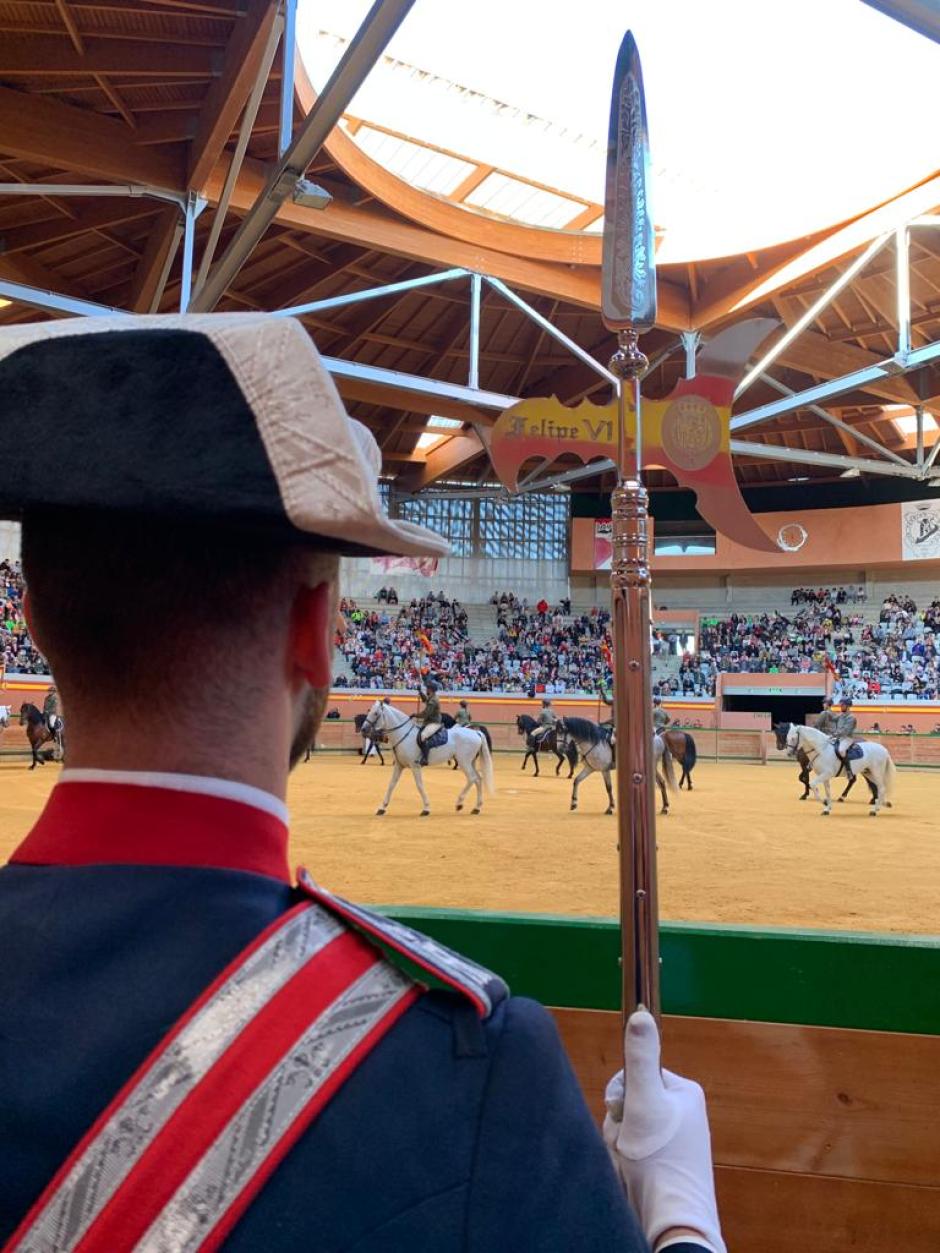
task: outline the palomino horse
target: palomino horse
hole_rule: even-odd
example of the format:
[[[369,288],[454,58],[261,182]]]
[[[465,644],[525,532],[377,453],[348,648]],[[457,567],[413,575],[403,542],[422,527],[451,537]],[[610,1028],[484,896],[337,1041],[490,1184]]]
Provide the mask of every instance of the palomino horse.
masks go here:
[[[574,780],[570,808],[574,812],[578,803],[578,789],[581,782],[595,771],[603,773],[609,803],[605,814],[612,814],[614,810],[614,799],[610,772],[615,766],[614,751],[610,741],[610,724],[603,726],[582,718],[571,717],[561,719],[558,724],[564,742],[574,741],[585,765]],[[675,794],[678,790],[673,769],[672,755],[661,736],[655,735],[654,740],[654,751],[656,779],[661,791],[662,803],[661,813],[666,814],[669,809],[667,789]]]
[[[556,727],[548,728],[542,736],[534,734],[539,724],[529,715],[523,714],[517,716],[516,722],[518,734],[525,737],[526,750],[521,767],[525,771],[528,760],[532,759],[535,767],[534,774],[537,778],[539,772],[538,753],[552,751],[557,756],[556,777],[567,757],[569,765],[568,779],[572,778],[578,757],[578,750],[573,741],[569,740],[565,752],[559,745],[559,739]]]
[[[692,784],[691,773],[697,761],[697,748],[694,738],[690,733],[676,729],[672,730],[667,729],[659,733],[666,747],[681,767],[681,772],[678,785],[680,791],[684,781],[687,785],[688,790],[692,790]]]
[[[839,772],[841,763],[830,737],[814,727],[790,724],[785,741],[787,748],[794,756],[800,748],[806,753],[815,776],[810,782],[815,798],[820,799],[819,788],[823,787],[825,795],[823,816],[829,815],[832,804],[829,783]],[[864,774],[876,784],[877,794],[872,803],[871,816],[876,816],[883,804],[890,805],[895,780],[896,768],[888,752],[881,743],[863,742],[857,745],[860,755],[846,763],[846,771],[850,776],[854,773]]]
[[[392,794],[405,768],[410,768],[423,803],[422,817],[430,813],[430,802],[424,787],[417,724],[414,717],[381,700],[376,700],[363,723],[363,733],[385,733],[394,756],[392,775],[378,814],[385,815]],[[468,781],[457,797],[456,810],[462,810],[465,797],[472,786],[476,785],[477,803],[471,813],[478,814],[482,811],[484,786],[491,796],[495,790],[492,758],[486,737],[479,731],[457,726],[442,729],[445,737],[441,744],[430,749],[428,755],[429,764],[437,764],[455,759]]]
[[[55,730],[51,732],[46,724],[43,713],[34,705],[24,702],[21,706],[19,721],[21,726],[26,726],[26,733],[32,752],[32,762],[30,769],[35,769],[36,765],[44,764],[45,759],[38,751],[43,744],[51,741],[53,745],[53,760],[61,760],[63,751],[63,724],[61,718],[57,720]]]
[[[803,749],[798,749],[795,756],[800,768],[798,778],[804,789],[799,799],[804,802],[810,794],[810,779],[811,765],[809,757]],[[772,729],[776,739],[776,746],[779,751],[784,751],[787,747],[787,737],[791,723],[787,723],[773,724]],[[859,776],[850,772],[847,784],[838,800],[840,803],[844,801],[854,786]],[[871,793],[871,804],[877,799],[877,788],[868,776],[864,776]]]

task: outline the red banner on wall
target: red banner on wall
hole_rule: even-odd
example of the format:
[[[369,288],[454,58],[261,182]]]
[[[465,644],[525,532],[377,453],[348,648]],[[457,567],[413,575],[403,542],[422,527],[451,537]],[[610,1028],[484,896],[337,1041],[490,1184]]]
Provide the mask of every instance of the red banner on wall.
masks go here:
[[[594,556],[593,569],[598,570],[610,570],[612,559],[612,519],[595,519],[594,536]]]

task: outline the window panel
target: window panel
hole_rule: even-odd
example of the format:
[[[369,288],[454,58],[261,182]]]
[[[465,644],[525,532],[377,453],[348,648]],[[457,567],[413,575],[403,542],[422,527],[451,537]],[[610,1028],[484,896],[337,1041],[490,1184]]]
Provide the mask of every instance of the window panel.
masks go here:
[[[515,497],[506,504],[490,498],[479,500],[479,551],[484,556],[498,558],[565,560],[568,555],[568,525],[569,501],[566,495],[532,494]]]

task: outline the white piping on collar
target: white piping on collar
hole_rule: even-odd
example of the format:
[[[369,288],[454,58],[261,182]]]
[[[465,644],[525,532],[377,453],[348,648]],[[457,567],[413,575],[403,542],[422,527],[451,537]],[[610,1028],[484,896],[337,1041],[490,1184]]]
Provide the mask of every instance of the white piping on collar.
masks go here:
[[[92,783],[115,784],[164,789],[216,797],[244,804],[269,814],[287,826],[289,822],[288,807],[282,800],[265,790],[240,782],[213,777],[190,775],[181,773],[114,770],[94,768],[65,768],[60,774],[59,783]]]

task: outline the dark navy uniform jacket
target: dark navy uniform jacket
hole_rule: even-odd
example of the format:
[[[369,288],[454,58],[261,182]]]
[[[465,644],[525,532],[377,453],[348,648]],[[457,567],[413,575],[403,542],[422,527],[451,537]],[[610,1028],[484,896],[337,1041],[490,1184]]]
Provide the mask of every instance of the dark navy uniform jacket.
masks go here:
[[[286,829],[276,816],[236,800],[126,783],[74,781],[58,783],[41,819],[0,876],[0,1244],[4,1243],[87,1128],[176,1021],[223,968],[275,918],[299,899],[286,874]],[[455,994],[431,991],[420,997],[369,1055],[289,1153],[235,1228],[224,1247],[230,1250],[381,1253],[385,1251],[591,1253],[646,1250],[547,1012],[532,1001],[511,997],[482,1022],[470,1002]],[[691,1253],[699,1246],[679,1243],[673,1253]]]

